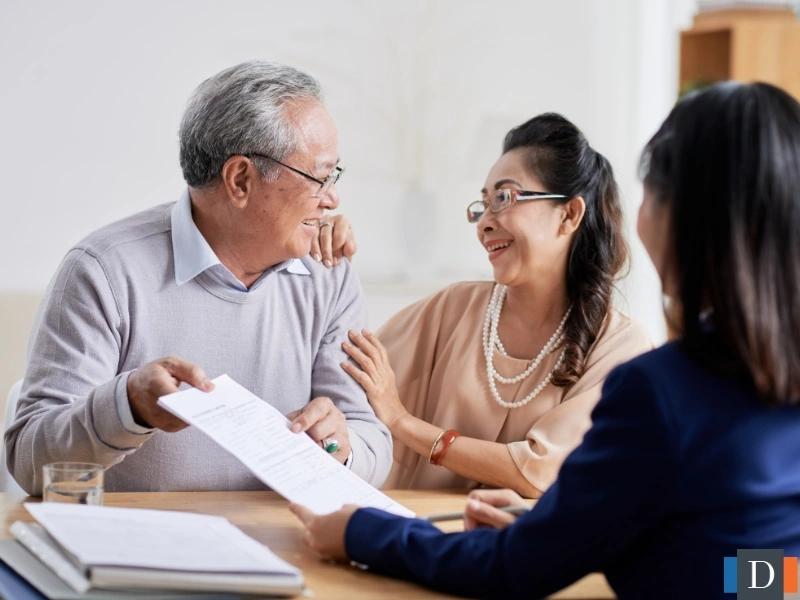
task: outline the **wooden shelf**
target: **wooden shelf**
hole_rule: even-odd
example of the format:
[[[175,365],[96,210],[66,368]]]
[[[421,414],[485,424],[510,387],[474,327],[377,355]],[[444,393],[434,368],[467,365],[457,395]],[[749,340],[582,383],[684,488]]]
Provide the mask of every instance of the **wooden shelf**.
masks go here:
[[[692,85],[715,82],[728,79],[746,82],[761,81],[773,84],[784,89],[800,100],[800,22],[790,9],[756,10],[743,10],[739,9],[702,13],[696,16],[692,28],[681,33],[680,54],[679,87],[681,91]]]

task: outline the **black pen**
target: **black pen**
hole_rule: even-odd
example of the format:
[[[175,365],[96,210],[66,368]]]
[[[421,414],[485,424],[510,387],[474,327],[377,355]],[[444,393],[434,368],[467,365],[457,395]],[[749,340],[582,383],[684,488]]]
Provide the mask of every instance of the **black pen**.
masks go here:
[[[446,513],[430,515],[426,517],[422,517],[422,519],[431,522],[463,519],[465,513],[461,512],[457,512],[453,513]],[[494,507],[500,510],[518,516],[526,513],[532,508],[527,506],[506,506],[504,507]]]

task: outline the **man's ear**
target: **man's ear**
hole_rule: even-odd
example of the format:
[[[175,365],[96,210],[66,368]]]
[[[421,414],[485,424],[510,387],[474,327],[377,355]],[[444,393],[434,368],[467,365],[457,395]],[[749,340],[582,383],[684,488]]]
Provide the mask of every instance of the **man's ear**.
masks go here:
[[[230,202],[238,209],[245,209],[253,191],[253,179],[257,170],[251,160],[244,156],[240,155],[236,155],[229,158],[223,166],[221,174],[223,184],[227,193]]]
[[[559,229],[559,233],[563,235],[569,235],[575,232],[579,227],[585,213],[585,203],[582,197],[576,197],[561,205],[562,211],[562,215]]]

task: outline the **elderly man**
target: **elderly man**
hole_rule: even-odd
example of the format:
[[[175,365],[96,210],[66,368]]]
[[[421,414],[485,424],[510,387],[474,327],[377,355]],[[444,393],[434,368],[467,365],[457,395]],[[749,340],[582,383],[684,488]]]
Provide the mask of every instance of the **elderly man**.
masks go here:
[[[391,436],[374,414],[361,387],[340,368],[347,331],[367,326],[360,284],[347,261],[332,270],[307,257],[325,211],[339,206],[335,184],[340,175],[337,130],[323,105],[320,85],[306,73],[277,63],[249,62],[223,71],[200,85],[188,104],[180,128],[180,161],[188,188],[176,203],[163,204],[108,226],[88,236],[67,254],[49,286],[32,332],[28,367],[16,417],[5,436],[9,471],[29,494],[42,494],[42,465],[56,461],[84,461],[105,464],[107,491],[263,490],[264,486],[245,467],[208,438],[157,406],[158,397],[176,391],[182,382],[207,391],[213,388],[210,378],[225,373],[293,419],[292,429],[326,445],[337,459],[374,486],[383,483],[391,464]]]

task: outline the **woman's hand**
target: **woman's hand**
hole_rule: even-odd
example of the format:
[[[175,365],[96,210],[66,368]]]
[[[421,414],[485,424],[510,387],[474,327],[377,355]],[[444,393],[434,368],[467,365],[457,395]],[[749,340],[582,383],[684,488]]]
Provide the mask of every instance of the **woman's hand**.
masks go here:
[[[350,223],[344,215],[333,215],[323,220],[330,225],[323,225],[318,228],[317,236],[312,240],[311,255],[317,262],[321,262],[328,268],[339,264],[342,258],[352,259],[357,250],[357,246]]]
[[[325,515],[317,515],[302,505],[291,503],[288,508],[299,518],[306,528],[303,537],[303,543],[325,560],[343,561],[348,559],[345,550],[345,532],[351,516],[359,507],[352,505],[347,505],[338,511]]]
[[[342,368],[358,382],[365,390],[373,409],[380,420],[391,430],[393,426],[408,413],[400,400],[395,381],[395,376],[389,362],[387,351],[376,337],[367,330],[363,330],[363,334],[353,331],[348,332],[352,343],[344,343],[343,348],[358,364],[360,368],[348,362],[342,363]]]
[[[509,513],[499,510],[494,507],[521,506],[528,506],[524,499],[515,492],[508,489],[483,489],[470,491],[465,511],[464,521],[465,529],[470,530],[481,527],[503,528],[513,523],[518,518]]]

